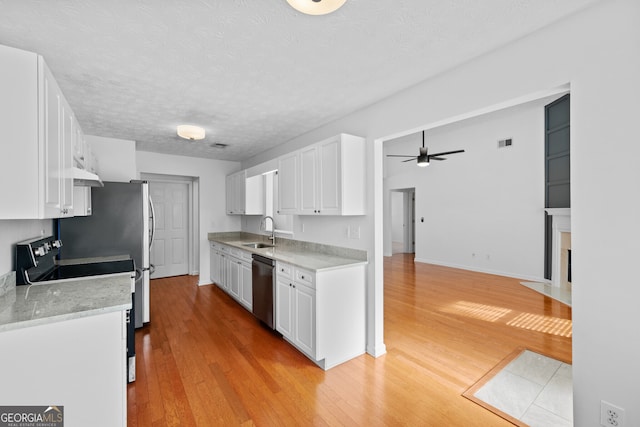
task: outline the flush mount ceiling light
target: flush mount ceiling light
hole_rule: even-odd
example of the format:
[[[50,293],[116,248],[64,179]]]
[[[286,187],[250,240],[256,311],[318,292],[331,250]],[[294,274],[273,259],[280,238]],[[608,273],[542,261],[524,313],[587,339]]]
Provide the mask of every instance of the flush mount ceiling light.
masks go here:
[[[290,6],[299,11],[305,14],[312,15],[323,15],[331,13],[340,8],[347,0],[287,0]]]
[[[200,140],[205,138],[205,129],[197,126],[189,125],[178,125],[177,128],[177,135],[185,139],[194,140]]]

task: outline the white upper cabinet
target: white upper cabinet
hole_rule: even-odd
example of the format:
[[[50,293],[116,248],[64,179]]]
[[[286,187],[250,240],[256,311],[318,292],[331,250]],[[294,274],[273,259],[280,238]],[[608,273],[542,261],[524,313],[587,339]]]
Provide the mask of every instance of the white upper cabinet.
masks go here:
[[[314,146],[299,151],[300,166],[299,179],[300,187],[299,192],[300,208],[297,213],[302,214],[314,214],[318,213],[318,166],[318,147]]]
[[[365,188],[365,147],[363,138],[345,134],[341,134],[304,148],[279,159],[279,214],[315,215],[364,215],[366,207],[364,198]]]
[[[62,217],[74,216],[74,198],[73,173],[72,169],[74,165],[73,158],[73,149],[77,133],[78,123],[70,107],[62,96],[62,107],[61,116],[62,120],[61,135],[61,148],[59,154],[60,158],[59,163],[61,171],[60,181],[61,193]]]
[[[278,206],[277,213],[283,215],[299,213],[300,205],[298,194],[299,185],[298,181],[299,161],[298,151],[290,154],[283,156],[278,159]]]
[[[226,176],[226,210],[227,214],[244,215],[264,215],[264,179],[262,175],[247,178],[245,170]]]
[[[3,196],[3,202],[0,208],[0,219],[60,218],[73,215],[73,146],[78,124],[71,110],[43,58],[36,54],[0,45],[0,67],[2,74],[0,81],[0,127],[2,131],[0,149],[0,192]]]

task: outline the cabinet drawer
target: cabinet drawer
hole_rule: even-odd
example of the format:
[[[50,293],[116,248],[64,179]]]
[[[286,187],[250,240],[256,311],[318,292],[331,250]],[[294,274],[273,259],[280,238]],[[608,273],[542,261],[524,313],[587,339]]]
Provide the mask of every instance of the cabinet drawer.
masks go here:
[[[252,259],[252,253],[248,251],[241,250],[240,253],[240,257],[243,261],[251,263]]]
[[[284,264],[278,262],[277,265],[277,275],[280,277],[284,277],[291,278],[292,276],[292,268],[290,265]]]
[[[237,258],[242,258],[242,254],[244,251],[234,248],[230,248],[229,251],[230,255],[231,255]]]
[[[314,288],[314,274],[308,271],[300,269],[296,269],[295,272],[295,281],[300,283],[305,284],[313,288]]]

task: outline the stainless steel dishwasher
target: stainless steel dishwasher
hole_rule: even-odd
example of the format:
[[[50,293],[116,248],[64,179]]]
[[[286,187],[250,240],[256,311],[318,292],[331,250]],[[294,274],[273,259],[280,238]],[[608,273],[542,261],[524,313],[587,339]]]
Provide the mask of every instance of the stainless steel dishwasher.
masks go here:
[[[261,321],[271,329],[275,329],[275,299],[274,272],[275,261],[269,258],[254,254],[252,256],[252,310],[254,315]]]

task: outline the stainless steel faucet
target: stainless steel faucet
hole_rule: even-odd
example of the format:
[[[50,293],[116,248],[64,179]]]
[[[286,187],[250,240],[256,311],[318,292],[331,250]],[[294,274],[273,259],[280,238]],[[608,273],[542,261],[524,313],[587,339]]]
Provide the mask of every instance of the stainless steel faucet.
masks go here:
[[[271,240],[273,245],[275,246],[276,242],[275,241],[275,224],[274,219],[270,216],[264,216],[261,221],[261,228],[264,228],[266,232],[266,221],[267,219],[271,219],[272,225],[271,236],[267,239]]]

